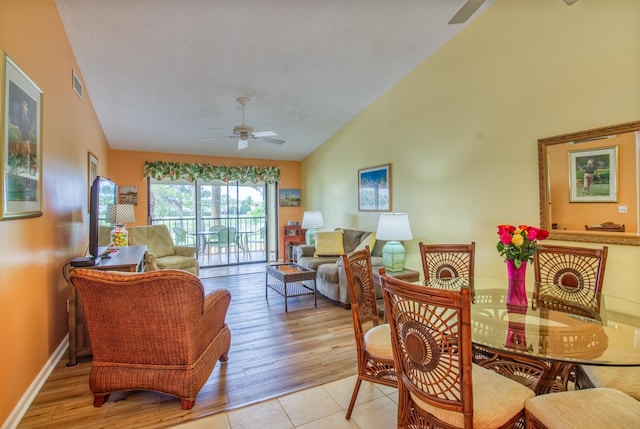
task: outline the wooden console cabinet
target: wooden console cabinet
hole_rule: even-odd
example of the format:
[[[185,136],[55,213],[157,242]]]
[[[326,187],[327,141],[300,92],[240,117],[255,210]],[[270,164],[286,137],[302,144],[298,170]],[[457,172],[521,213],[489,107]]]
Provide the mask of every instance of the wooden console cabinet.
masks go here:
[[[77,358],[81,356],[87,356],[92,354],[91,345],[88,332],[84,310],[81,299],[77,293],[75,287],[69,282],[68,286],[69,290],[68,307],[69,341],[69,347],[68,351],[69,355],[68,367],[77,365]],[[102,259],[99,263],[93,266],[81,267],[68,267],[69,272],[75,269],[83,268],[87,269],[132,272],[143,272],[145,269],[145,255],[147,250],[147,246],[129,246],[119,248],[119,252],[114,257],[106,259]]]
[[[283,227],[283,260],[285,263],[290,262],[295,262],[295,246],[301,245],[305,243],[305,234],[306,230],[302,229],[300,225],[288,225]]]

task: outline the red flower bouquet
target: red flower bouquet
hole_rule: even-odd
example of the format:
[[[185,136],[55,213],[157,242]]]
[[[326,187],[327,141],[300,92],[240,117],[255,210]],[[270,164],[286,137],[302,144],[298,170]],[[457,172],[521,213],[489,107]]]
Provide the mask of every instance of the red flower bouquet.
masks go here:
[[[521,225],[517,227],[510,225],[498,225],[498,232],[499,240],[497,244],[497,249],[500,255],[507,260],[512,260],[518,269],[523,263],[532,262],[535,252],[542,247],[538,244],[538,240],[543,240],[549,237],[548,231],[531,226]]]

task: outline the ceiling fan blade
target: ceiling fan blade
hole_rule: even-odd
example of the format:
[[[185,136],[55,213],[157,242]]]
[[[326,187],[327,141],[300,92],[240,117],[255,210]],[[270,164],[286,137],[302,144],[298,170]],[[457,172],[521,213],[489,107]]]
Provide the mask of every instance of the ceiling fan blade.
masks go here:
[[[260,142],[275,144],[281,145],[285,143],[285,141],[283,140],[276,139],[265,137],[258,137],[256,140]]]
[[[213,127],[212,127],[209,129],[216,131],[222,132],[226,134],[232,135],[234,133],[231,131],[222,129]]]
[[[248,140],[244,140],[240,139],[238,141],[238,150],[246,149],[248,146]]]
[[[252,133],[254,137],[273,137],[278,135],[278,134],[272,131],[261,131],[257,132],[254,132]]]
[[[451,19],[447,24],[460,24],[466,22],[477,10],[486,0],[468,0],[462,7]]]
[[[235,139],[237,137],[233,136],[227,136],[225,137],[218,137],[206,138],[199,140],[202,142],[217,140]]]

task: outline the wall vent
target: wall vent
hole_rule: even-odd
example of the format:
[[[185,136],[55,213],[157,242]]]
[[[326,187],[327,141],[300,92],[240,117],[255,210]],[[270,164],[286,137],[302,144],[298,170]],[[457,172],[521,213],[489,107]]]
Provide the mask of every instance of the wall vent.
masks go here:
[[[82,98],[82,91],[83,87],[81,82],[76,73],[73,69],[72,72],[72,86],[75,92],[78,96],[81,100]]]

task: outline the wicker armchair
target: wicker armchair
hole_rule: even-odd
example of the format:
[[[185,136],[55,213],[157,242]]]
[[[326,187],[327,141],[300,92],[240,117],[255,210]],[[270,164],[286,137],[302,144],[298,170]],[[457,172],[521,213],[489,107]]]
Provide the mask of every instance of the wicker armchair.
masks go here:
[[[398,387],[390,337],[389,325],[380,323],[377,309],[369,248],[367,245],[364,250],[354,252],[349,255],[343,254],[342,258],[351,302],[351,307],[358,359],[358,376],[346,415],[346,419],[350,419],[362,380],[394,387]]]
[[[394,357],[398,378],[398,416],[397,427],[402,428],[493,428],[522,427],[524,423],[524,402],[534,396],[534,392],[518,383],[483,367],[472,364],[470,298],[470,291],[466,288],[456,291],[438,289],[420,286],[385,275],[381,278],[386,313],[389,317]]]
[[[205,296],[203,286],[197,277],[187,272],[176,270],[164,270],[137,274],[81,269],[75,269],[69,276],[84,304],[89,334],[93,350],[93,362],[89,380],[90,388],[94,395],[94,406],[99,407],[106,402],[111,392],[129,390],[154,390],[181,398],[183,410],[192,409],[197,394],[210,376],[217,360],[227,362],[231,336],[225,319],[231,296],[227,290],[221,289]]]

